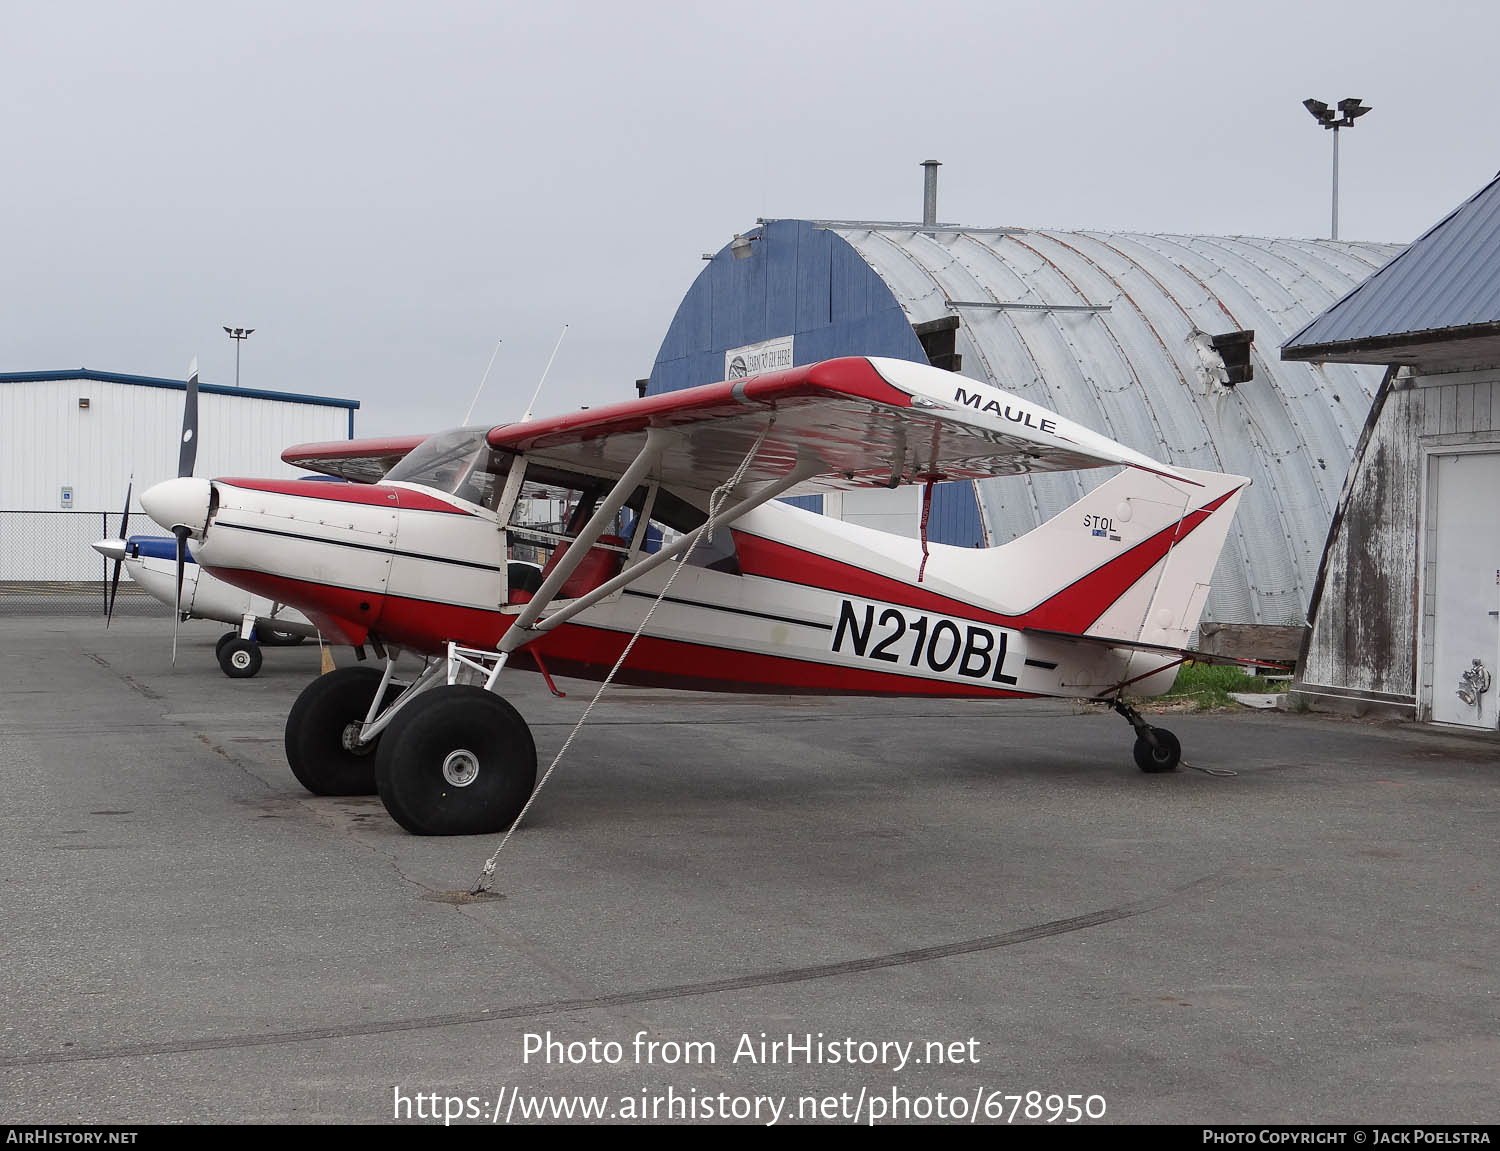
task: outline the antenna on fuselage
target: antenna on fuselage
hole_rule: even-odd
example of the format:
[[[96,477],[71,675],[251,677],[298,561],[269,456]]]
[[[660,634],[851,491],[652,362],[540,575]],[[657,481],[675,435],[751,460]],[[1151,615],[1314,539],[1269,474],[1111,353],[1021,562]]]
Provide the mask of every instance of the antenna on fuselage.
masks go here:
[[[526,422],[530,420],[534,406],[564,338],[569,325],[565,323],[554,348],[526,410],[522,417],[520,422]]]
[[[462,421],[462,426],[468,425],[474,409],[481,394],[497,356],[500,347],[503,342],[503,337],[498,339],[494,350],[469,407]]]

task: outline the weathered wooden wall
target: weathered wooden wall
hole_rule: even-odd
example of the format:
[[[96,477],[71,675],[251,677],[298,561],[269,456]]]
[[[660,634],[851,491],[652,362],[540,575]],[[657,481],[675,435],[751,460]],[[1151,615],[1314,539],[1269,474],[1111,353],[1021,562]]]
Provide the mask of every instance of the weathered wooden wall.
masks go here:
[[[1421,572],[1421,556],[1431,554],[1423,512],[1426,461],[1434,450],[1500,440],[1500,369],[1388,378],[1376,402],[1350,471],[1334,521],[1311,611],[1310,630],[1297,687],[1402,706],[1417,714],[1423,697],[1425,669],[1430,666],[1433,603],[1421,590],[1432,585],[1431,572]]]
[[[1291,663],[1297,660],[1307,628],[1301,626],[1243,625],[1205,623],[1200,626],[1197,649],[1205,653],[1244,659]]]

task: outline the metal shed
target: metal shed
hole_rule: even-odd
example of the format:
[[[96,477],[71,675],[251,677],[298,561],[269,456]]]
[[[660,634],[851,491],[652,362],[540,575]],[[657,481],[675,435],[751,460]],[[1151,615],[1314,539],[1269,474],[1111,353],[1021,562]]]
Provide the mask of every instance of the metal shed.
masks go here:
[[[140,513],[139,492],[175,474],[186,381],[82,369],[0,374],[0,559],[0,581],[99,579],[100,560],[87,546],[118,521],[129,478],[134,475],[134,513]],[[291,443],[352,437],[358,401],[201,383],[199,411],[200,428],[199,475],[299,474],[280,460],[280,451]],[[144,514],[130,526],[138,532],[155,530]]]
[[[713,255],[679,306],[653,367],[647,393],[667,391],[779,366],[864,354],[926,360],[1008,389],[1170,463],[1250,475],[1254,481],[1220,565],[1204,621],[1276,624],[1302,623],[1340,486],[1381,376],[1375,368],[1281,362],[1270,350],[1400,251],[1400,245],[1306,240],[1135,234],[853,221],[770,220]],[[930,532],[933,539],[966,546],[1002,542],[1044,522],[1108,476],[1082,472],[942,485],[935,494]],[[880,496],[910,505],[850,503],[823,511],[916,533],[916,492]]]
[[[1295,690],[1308,701],[1355,710],[1378,709],[1410,718],[1495,730],[1500,721],[1500,505],[1500,249],[1500,185],[1498,178],[1453,211],[1390,263],[1290,339],[1281,353],[1288,359],[1317,363],[1386,365],[1385,379],[1368,417],[1333,519],[1310,611],[1310,629]]]

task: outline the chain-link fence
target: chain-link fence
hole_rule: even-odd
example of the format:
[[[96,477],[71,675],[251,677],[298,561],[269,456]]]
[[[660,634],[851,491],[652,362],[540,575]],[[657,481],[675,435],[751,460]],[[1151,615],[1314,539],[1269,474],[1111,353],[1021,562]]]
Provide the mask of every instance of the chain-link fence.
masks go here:
[[[0,616],[30,614],[103,615],[106,608],[112,562],[91,548],[95,541],[120,537],[121,512],[47,511],[0,511]],[[115,610],[117,615],[171,617],[171,609],[129,580],[128,571],[122,573]],[[132,516],[137,533],[152,526],[139,512]]]

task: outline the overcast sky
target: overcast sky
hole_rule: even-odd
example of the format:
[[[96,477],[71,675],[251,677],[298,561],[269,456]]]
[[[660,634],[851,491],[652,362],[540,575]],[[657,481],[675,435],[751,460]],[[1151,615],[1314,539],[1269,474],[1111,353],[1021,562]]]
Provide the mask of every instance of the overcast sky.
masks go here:
[[[672,315],[710,252],[762,217],[921,218],[921,160],[941,159],[940,217],[965,224],[1325,237],[1329,221],[1330,143],[1300,102],[1358,96],[1375,109],[1341,138],[1342,238],[1408,242],[1493,176],[1500,163],[1490,111],[1500,6],[1488,3],[1124,2],[868,2],[443,2],[67,3],[1,0],[0,371],[87,367],[180,378],[195,354],[209,382],[233,383],[235,350],[222,325],[254,327],[241,367],[244,385],[361,399],[360,433],[434,429],[459,422],[499,337],[504,339],[475,423],[519,416],[565,322],[570,326],[537,413],[626,398],[649,372]]]

